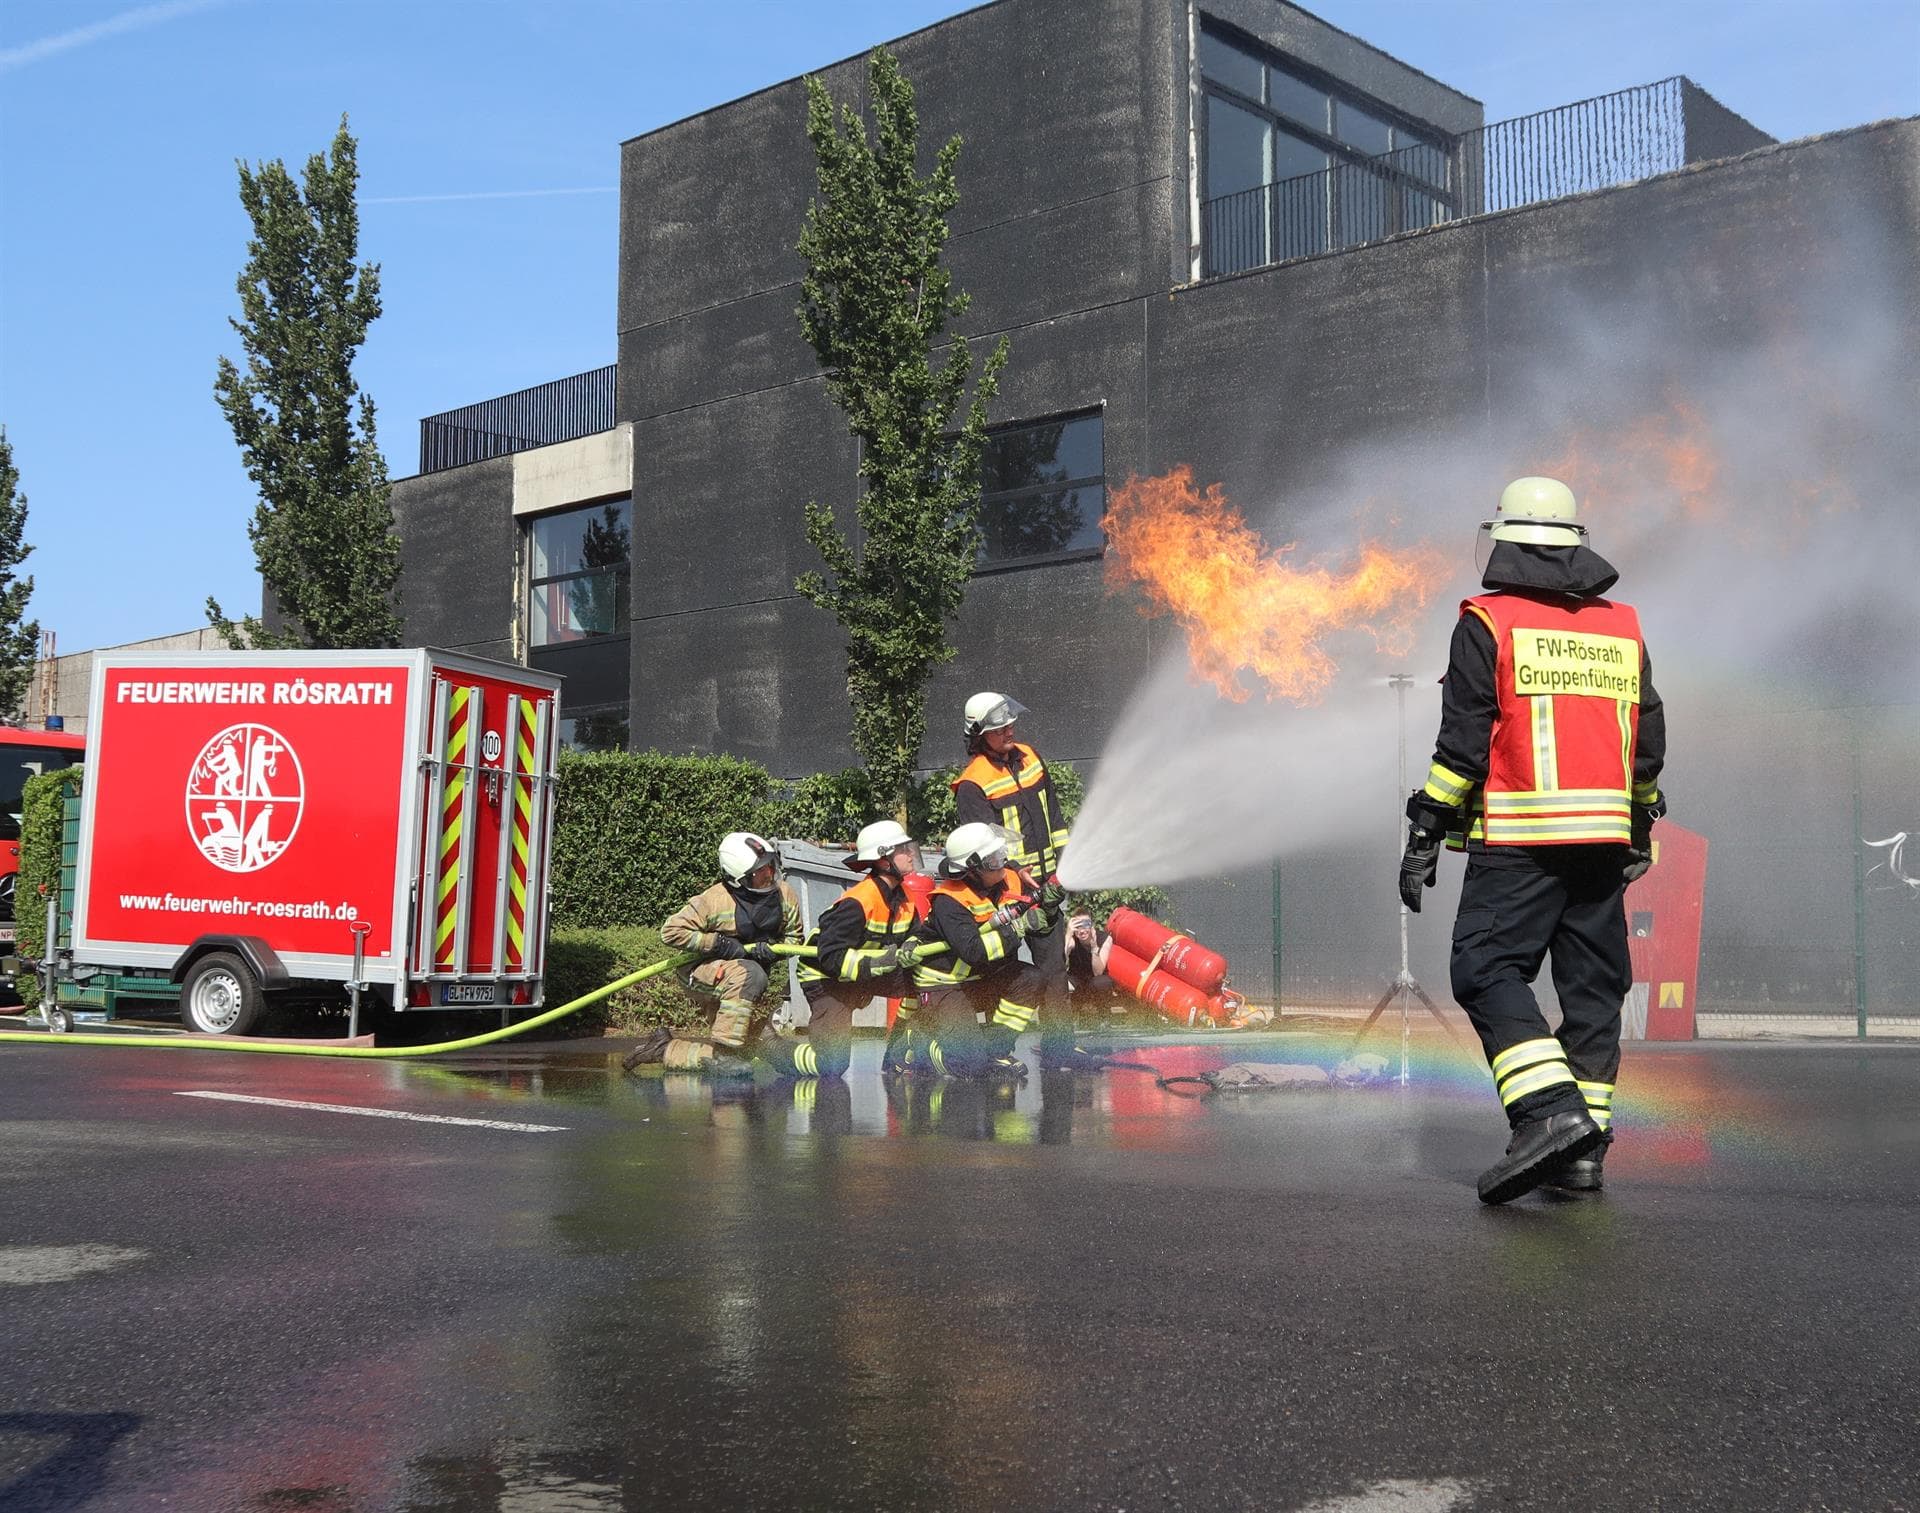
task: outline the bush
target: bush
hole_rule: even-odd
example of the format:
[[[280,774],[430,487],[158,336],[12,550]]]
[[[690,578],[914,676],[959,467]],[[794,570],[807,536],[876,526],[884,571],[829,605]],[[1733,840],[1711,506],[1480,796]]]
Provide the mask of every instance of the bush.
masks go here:
[[[759,765],[727,757],[672,757],[655,752],[562,753],[553,843],[551,920],[555,929],[656,926],[716,878],[715,851],[722,836],[732,830],[778,828],[779,807],[770,801],[771,778]]]
[[[39,959],[45,952],[45,900],[59,888],[65,799],[81,793],[84,769],[78,766],[28,778],[23,791],[20,868],[16,883],[15,908],[17,936],[15,950],[18,955]],[[39,983],[23,975],[17,986],[23,1001],[31,1007],[39,1003]]]
[[[656,930],[635,925],[602,929],[570,928],[554,929],[549,938],[545,982],[545,1008],[551,1009],[670,955]],[[655,1026],[694,1028],[703,1027],[711,1012],[712,1002],[696,1003],[681,986],[675,969],[627,988],[554,1024],[554,1034],[634,1033]],[[782,965],[771,976],[768,992],[760,1002],[768,1012],[786,997],[789,976]]]

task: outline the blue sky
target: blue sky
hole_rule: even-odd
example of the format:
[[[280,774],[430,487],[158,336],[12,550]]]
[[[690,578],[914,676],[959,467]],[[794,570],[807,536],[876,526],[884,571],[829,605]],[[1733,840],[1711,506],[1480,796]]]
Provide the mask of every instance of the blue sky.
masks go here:
[[[0,9],[0,408],[30,502],[34,613],[68,652],[196,627],[209,592],[234,609],[258,604],[246,527],[253,495],[211,391],[216,356],[239,351],[227,324],[248,229],[235,192],[234,160],[283,157],[294,167],[325,144],[344,110],[361,144],[363,257],[381,263],[386,311],[362,354],[357,375],[379,405],[381,439],[395,477],[414,471],[418,417],[613,361],[619,141],[970,8],[950,0],[175,0],[151,4],[8,0]],[[1920,3],[1897,0],[1322,0],[1315,13],[1483,101],[1493,121],[1682,72],[1783,140],[1920,111]]]

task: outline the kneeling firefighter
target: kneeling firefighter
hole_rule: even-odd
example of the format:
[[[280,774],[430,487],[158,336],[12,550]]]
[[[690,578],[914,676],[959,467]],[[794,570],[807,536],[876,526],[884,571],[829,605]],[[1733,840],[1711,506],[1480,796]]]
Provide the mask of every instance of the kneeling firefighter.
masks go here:
[[[784,1076],[840,1077],[850,1063],[853,1013],[876,996],[902,996],[909,988],[899,955],[917,916],[905,882],[918,868],[915,842],[898,822],[883,819],[861,829],[847,867],[866,874],[823,912],[813,938],[814,958],[801,960],[797,972],[811,1012],[805,1039],[766,1035],[759,1041],[755,1056]]]
[[[770,948],[775,944],[799,945],[802,934],[801,914],[796,891],[781,877],[777,850],[768,840],[747,831],[726,834],[718,848],[719,880],[689,901],[660,927],[661,939],[670,950],[699,952],[705,959],[682,972],[682,984],[697,1001],[717,1001],[707,1038],[678,1034],[649,1036],[627,1059],[628,1066],[655,1059],[674,1069],[748,1070],[738,1056],[747,1043],[754,1001],[766,991],[770,971],[780,959]],[[719,1067],[711,1065],[717,1053],[729,1059]]]
[[[907,1050],[909,1065],[954,1077],[1024,1076],[1026,1068],[1012,1057],[1015,1036],[999,1012],[1005,1004],[1030,1005],[1042,983],[1038,969],[1018,959],[1022,939],[1058,928],[1057,913],[1042,905],[1025,876],[1009,864],[1009,837],[999,826],[970,821],[950,833],[926,918],[915,930],[914,946],[943,944],[945,952],[916,960],[912,973],[921,998]]]
[[[1513,1132],[1505,1156],[1478,1179],[1481,1200],[1501,1204],[1545,1182],[1573,1190],[1599,1190],[1618,1063],[1622,1002],[1632,983],[1623,892],[1651,863],[1651,827],[1666,810],[1658,785],[1665,749],[1665,722],[1635,610],[1602,596],[1619,574],[1587,544],[1571,491],[1557,480],[1524,477],[1506,487],[1493,520],[1482,522],[1484,593],[1463,602],[1443,685],[1441,725],[1428,779],[1408,800],[1409,836],[1399,878],[1402,901],[1414,913],[1434,879],[1441,840],[1469,855],[1451,947],[1451,988],[1480,1036]],[[1564,1021],[1550,1033],[1530,986],[1548,955]]]

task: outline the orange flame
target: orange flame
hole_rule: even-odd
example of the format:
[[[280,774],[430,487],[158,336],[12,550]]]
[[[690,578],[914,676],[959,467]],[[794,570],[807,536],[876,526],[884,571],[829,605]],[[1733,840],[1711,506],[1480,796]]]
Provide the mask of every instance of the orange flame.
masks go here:
[[[1586,509],[1628,509],[1650,494],[1657,494],[1697,522],[1718,517],[1723,505],[1718,491],[1722,466],[1720,451],[1700,410],[1679,395],[1669,392],[1660,411],[1649,413],[1610,432],[1603,440],[1578,434],[1569,439],[1562,454],[1540,466],[1539,472],[1567,483]]]
[[[1217,483],[1196,491],[1190,467],[1182,465],[1159,477],[1132,478],[1112,492],[1105,523],[1109,544],[1107,575],[1110,589],[1136,585],[1146,593],[1148,614],[1171,614],[1186,632],[1192,671],[1236,703],[1250,697],[1239,676],[1247,670],[1266,685],[1268,699],[1283,697],[1302,704],[1318,702],[1338,669],[1324,642],[1334,631],[1365,629],[1386,652],[1403,652],[1410,644],[1416,615],[1447,577],[1445,564],[1430,547],[1397,554],[1377,541],[1362,544],[1357,565],[1343,574],[1316,565],[1291,566],[1292,544],[1271,550],[1228,501]]]

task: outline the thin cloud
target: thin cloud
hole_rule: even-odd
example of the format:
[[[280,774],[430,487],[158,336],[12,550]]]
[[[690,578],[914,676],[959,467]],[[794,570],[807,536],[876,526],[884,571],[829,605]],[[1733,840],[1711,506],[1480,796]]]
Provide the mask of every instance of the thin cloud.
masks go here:
[[[361,202],[369,205],[435,203],[561,196],[610,194],[617,193],[617,186],[594,186],[590,187],[468,192],[437,194],[370,197]]]
[[[18,68],[70,50],[147,28],[226,4],[232,0],[165,0],[161,3],[142,6],[85,26],[0,51],[0,72]]]

